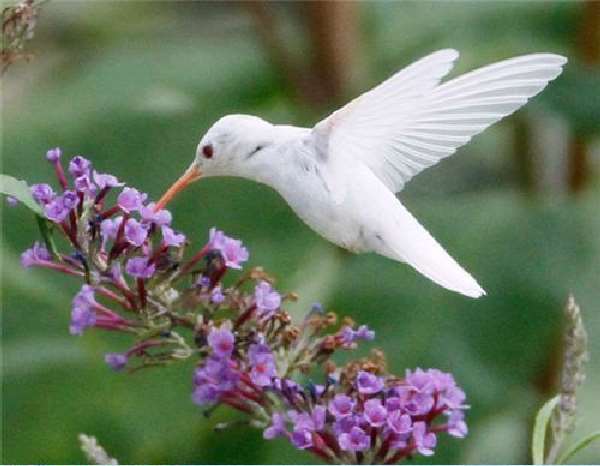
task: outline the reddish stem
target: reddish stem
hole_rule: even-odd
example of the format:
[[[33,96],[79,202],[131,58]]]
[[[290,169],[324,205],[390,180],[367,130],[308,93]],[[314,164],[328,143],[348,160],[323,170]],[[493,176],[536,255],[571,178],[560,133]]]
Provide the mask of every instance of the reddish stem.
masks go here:
[[[71,268],[61,264],[57,264],[49,261],[40,261],[35,262],[37,266],[48,268],[67,274],[77,276],[83,276],[84,274],[83,272],[75,270]]]
[[[180,273],[181,275],[185,274],[199,261],[206,255],[209,250],[209,245],[207,244],[185,264],[183,266]]]
[[[131,304],[127,300],[122,298],[112,291],[104,287],[96,287],[96,291],[100,294],[108,298],[113,300],[119,304],[124,308],[128,310],[132,308]]]
[[[68,185],[68,182],[65,176],[65,174],[61,163],[57,160],[54,164],[56,175],[61,186],[63,190],[63,191],[67,189]]]
[[[67,236],[74,247],[79,250],[80,248],[79,244],[78,244],[75,232],[65,223],[67,222],[64,222],[60,224],[62,229],[66,236]]]
[[[116,205],[111,208],[103,212],[102,212],[98,215],[101,220],[111,217],[121,211],[120,205]]]
[[[102,188],[94,200],[94,204],[97,205],[101,203],[102,202],[109,191],[110,189],[110,187],[104,187],[106,188]]]
[[[146,297],[146,292],[144,283],[144,279],[138,277],[137,281],[137,285],[138,293],[140,300],[140,304],[142,309],[146,307],[147,302]]]
[[[234,327],[234,328],[238,328],[246,322],[252,315],[256,309],[256,304],[253,304],[240,315],[235,322]]]
[[[161,244],[155,251],[152,255],[148,260],[148,265],[155,263],[157,261],[161,254],[165,253],[169,247],[165,244]]]

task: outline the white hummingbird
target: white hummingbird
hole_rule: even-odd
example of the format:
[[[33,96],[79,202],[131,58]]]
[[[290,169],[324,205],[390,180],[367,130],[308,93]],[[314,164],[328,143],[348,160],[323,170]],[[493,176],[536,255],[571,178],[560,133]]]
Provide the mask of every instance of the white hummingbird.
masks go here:
[[[361,95],[311,128],[272,124],[256,116],[228,115],[218,120],[199,141],[194,161],[182,177],[163,195],[156,208],[162,208],[178,192],[201,176],[238,176],[268,185],[279,193],[306,224],[329,241],[355,253],[373,252],[408,264],[437,284],[470,297],[479,297],[485,293],[477,281],[458,264],[411,214],[395,196],[412,177],[450,155],[487,127],[518,109],[560,74],[566,58],[555,54],[537,53],[504,60],[441,83],[459,55],[456,50],[446,49],[435,52],[406,67],[375,88]]]

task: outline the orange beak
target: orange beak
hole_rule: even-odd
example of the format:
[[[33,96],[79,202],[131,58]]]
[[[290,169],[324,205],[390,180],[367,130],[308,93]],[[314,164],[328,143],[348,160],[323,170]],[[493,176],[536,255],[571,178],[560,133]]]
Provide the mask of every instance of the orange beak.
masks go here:
[[[156,212],[163,209],[177,194],[193,182],[198,180],[202,175],[202,173],[196,164],[192,164],[180,178],[167,190],[156,204],[153,210]]]

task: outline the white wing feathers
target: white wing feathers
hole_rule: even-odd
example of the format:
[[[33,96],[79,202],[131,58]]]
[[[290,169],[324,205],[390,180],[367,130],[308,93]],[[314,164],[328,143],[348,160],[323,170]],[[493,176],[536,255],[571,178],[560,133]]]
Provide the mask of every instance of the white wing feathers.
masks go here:
[[[458,264],[400,202],[397,202],[394,210],[395,224],[396,228],[386,237],[387,243],[382,249],[377,252],[393,259],[408,263],[423,275],[444,288],[475,298],[485,295],[485,292],[473,277]]]
[[[567,59],[555,54],[534,54],[510,59],[478,69],[442,84],[441,79],[447,74],[458,54],[455,50],[442,50],[425,57],[396,74],[379,86],[357,98],[315,126],[313,133],[319,157],[328,168],[324,172],[335,202],[342,202],[346,193],[343,178],[356,172],[356,164],[363,164],[393,193],[398,192],[414,176],[452,153],[490,125],[518,109],[559,75]],[[437,242],[390,192],[389,209],[385,217],[386,233],[383,241],[373,247],[376,252],[407,263],[439,285],[472,297],[478,297],[485,293],[477,283]]]
[[[459,53],[453,50],[441,50],[425,57],[402,70],[377,87],[354,100],[318,124],[313,131],[320,145],[326,148],[324,156],[334,177],[341,164],[350,165],[359,161],[367,165],[390,190],[397,192],[415,175],[449,155],[487,127],[521,107],[528,99],[537,94],[552,80],[557,77],[566,61],[564,57],[552,54],[533,54],[510,59],[481,68],[441,84],[440,80],[447,74]]]

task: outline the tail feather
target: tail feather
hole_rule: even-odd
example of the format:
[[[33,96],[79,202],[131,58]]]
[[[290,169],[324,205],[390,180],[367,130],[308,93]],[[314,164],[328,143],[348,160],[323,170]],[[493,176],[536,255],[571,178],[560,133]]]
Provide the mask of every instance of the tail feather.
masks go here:
[[[431,235],[410,213],[402,204],[398,201],[397,218],[397,225],[394,231],[384,237],[385,242],[378,252],[390,258],[408,263],[419,272],[437,284],[447,289],[458,292],[469,297],[478,298],[486,293],[475,279],[456,262]]]

